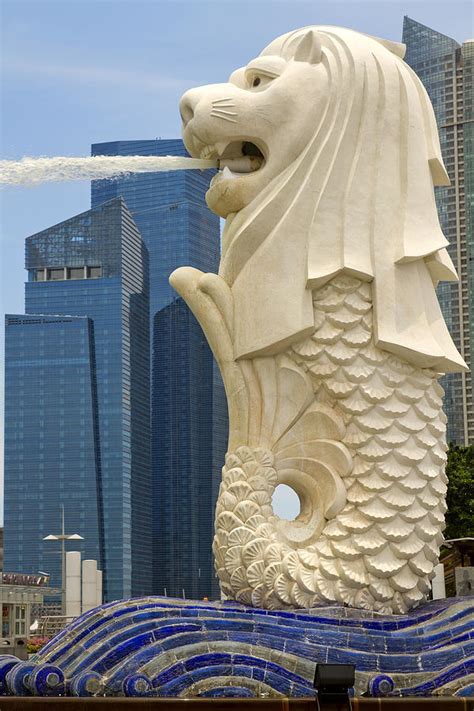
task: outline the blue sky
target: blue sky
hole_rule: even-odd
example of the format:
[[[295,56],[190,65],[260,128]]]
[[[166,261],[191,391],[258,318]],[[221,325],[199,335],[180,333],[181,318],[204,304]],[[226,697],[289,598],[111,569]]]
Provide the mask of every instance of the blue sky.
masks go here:
[[[365,0],[310,0],[146,0],[75,0],[45,1],[1,0],[1,97],[2,115],[0,157],[13,159],[24,156],[89,155],[91,143],[121,139],[170,138],[180,135],[178,100],[185,89],[195,85],[225,81],[233,69],[246,63],[277,35],[308,24],[329,24],[345,26],[382,37],[400,41],[404,14],[461,41],[474,37],[472,1],[464,0]],[[3,189],[1,197],[1,311],[23,313],[24,237],[89,208],[89,186],[88,182]]]

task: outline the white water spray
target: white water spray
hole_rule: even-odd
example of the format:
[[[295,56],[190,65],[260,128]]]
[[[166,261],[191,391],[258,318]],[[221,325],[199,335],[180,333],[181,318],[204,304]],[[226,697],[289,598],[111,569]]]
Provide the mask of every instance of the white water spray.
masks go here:
[[[142,173],[164,171],[196,169],[204,170],[217,167],[217,160],[205,160],[174,156],[94,156],[90,157],[67,157],[39,158],[25,157],[18,161],[8,160],[0,160],[0,184],[7,185],[36,185],[46,182],[104,179],[112,178],[134,173]]]

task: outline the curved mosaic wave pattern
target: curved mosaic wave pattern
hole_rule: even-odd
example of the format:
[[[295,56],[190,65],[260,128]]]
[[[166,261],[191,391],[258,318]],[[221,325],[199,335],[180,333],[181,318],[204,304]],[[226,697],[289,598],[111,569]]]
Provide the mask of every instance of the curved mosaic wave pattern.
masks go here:
[[[0,693],[19,695],[61,695],[82,696],[105,695],[193,697],[242,696],[312,696],[315,663],[354,663],[356,667],[356,696],[369,691],[373,695],[418,695],[447,694],[470,695],[474,687],[474,598],[461,598],[431,602],[406,615],[392,616],[337,606],[324,606],[305,611],[276,611],[247,607],[234,602],[205,603],[157,597],[149,597],[111,603],[95,608],[77,619],[25,664],[10,656],[0,657]]]

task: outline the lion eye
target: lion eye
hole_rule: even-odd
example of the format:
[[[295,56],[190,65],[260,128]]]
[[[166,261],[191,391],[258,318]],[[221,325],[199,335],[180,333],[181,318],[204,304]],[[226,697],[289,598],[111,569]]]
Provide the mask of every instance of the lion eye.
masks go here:
[[[265,88],[275,78],[264,73],[255,73],[252,71],[247,74],[246,80],[247,82],[247,87],[250,89],[257,88],[260,90]]]

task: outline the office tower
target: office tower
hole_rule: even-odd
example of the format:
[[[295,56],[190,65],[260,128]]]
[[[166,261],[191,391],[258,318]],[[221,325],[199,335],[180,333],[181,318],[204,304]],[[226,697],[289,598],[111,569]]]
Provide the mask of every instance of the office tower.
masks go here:
[[[219,477],[211,474],[219,474],[222,464],[214,472],[211,446],[214,422],[212,406],[213,392],[213,362],[203,341],[203,334],[183,299],[176,299],[155,315],[153,359],[158,384],[152,402],[157,413],[154,430],[155,440],[154,462],[158,479],[155,514],[157,525],[156,571],[167,571],[163,584],[168,594],[181,595],[178,585],[180,581],[187,597],[200,598],[216,593],[209,585],[209,562],[212,556],[210,548],[213,535],[214,513]],[[156,591],[163,594],[163,588]]]
[[[81,550],[86,557],[97,559],[104,573],[104,591],[106,601],[151,592],[151,493],[149,391],[149,353],[147,255],[137,227],[120,197],[29,237],[26,241],[26,316],[6,316],[5,558],[5,569],[52,572],[52,585],[61,585],[59,544],[42,540],[45,535],[60,533],[60,504],[65,504],[66,532],[83,535],[84,543],[75,542],[72,549]]]
[[[453,39],[405,16],[403,27],[403,41],[407,47],[405,59],[421,79],[432,101],[437,120],[443,157],[451,183],[451,187],[436,187],[436,198],[441,226],[450,244],[448,250],[460,278],[459,283],[443,282],[438,287],[439,302],[454,342],[470,368],[474,344],[473,320],[474,300],[474,95],[473,89],[474,40],[466,41],[461,45]],[[472,375],[468,373],[450,373],[441,380],[445,391],[444,407],[448,418],[447,439],[461,446],[474,443],[474,412],[472,392]]]
[[[155,593],[191,597],[218,597],[219,591],[211,552],[215,504],[227,442],[227,407],[222,383],[202,330],[188,308],[168,283],[169,274],[179,266],[190,265],[205,272],[219,270],[219,218],[208,210],[204,199],[213,171],[193,171],[133,175],[115,180],[97,181],[92,184],[92,205],[97,206],[103,201],[119,195],[125,199],[149,252],[150,284],[150,325],[152,356],[152,462],[154,497],[154,568],[153,585]],[[94,144],[91,151],[95,155],[187,155],[181,140],[148,140],[144,141],[122,141]]]

